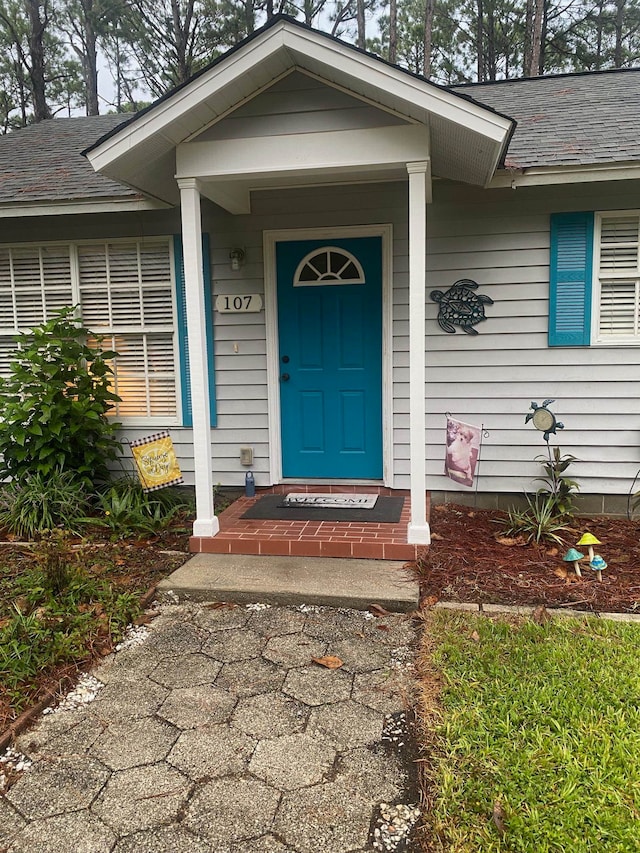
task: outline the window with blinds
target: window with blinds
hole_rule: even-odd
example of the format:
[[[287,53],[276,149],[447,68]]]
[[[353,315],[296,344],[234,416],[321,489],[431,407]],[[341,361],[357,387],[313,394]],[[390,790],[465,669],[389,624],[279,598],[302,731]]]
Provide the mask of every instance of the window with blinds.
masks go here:
[[[596,273],[600,296],[596,301],[597,310],[596,327],[597,340],[603,342],[630,342],[637,343],[640,339],[640,319],[639,315],[640,297],[640,214],[601,214],[597,220],[596,245]]]
[[[118,418],[158,419],[164,423],[175,421],[178,415],[177,345],[171,241],[165,238],[151,241],[130,240],[38,246],[0,248],[0,373],[8,373],[8,353],[16,347],[12,336],[50,318],[57,309],[65,305],[79,305],[83,324],[103,338],[103,347],[119,352],[114,362],[114,390],[122,399],[113,413]]]

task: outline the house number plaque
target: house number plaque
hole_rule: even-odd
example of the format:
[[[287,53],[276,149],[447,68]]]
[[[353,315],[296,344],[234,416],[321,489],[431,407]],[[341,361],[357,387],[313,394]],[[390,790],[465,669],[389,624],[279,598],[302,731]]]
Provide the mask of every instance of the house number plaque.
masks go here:
[[[221,294],[216,297],[215,304],[216,311],[223,313],[252,313],[261,311],[263,307],[263,302],[261,294],[246,294],[242,295],[234,294]]]

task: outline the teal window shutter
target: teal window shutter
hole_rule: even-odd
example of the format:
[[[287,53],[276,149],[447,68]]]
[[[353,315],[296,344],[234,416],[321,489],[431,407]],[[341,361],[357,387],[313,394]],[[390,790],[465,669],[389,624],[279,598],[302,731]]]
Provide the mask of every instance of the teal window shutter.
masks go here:
[[[594,229],[594,214],[590,212],[555,214],[551,216],[549,325],[548,336],[549,346],[589,346],[591,337],[591,319]]]
[[[187,327],[186,298],[184,275],[184,261],[181,235],[174,235],[174,248],[178,337],[180,365],[183,426],[192,426],[192,412]],[[211,426],[217,425],[214,362],[214,347],[210,260],[210,243],[208,234],[203,234],[203,268],[207,347],[209,374],[210,412]]]

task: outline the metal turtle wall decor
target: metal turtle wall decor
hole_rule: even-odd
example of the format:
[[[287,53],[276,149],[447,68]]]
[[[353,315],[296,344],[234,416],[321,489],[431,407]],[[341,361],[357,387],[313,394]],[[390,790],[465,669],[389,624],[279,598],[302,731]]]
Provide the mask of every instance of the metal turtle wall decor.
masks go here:
[[[459,326],[465,333],[477,336],[478,332],[473,326],[486,319],[484,306],[494,304],[492,299],[485,295],[474,293],[479,285],[472,280],[462,279],[455,282],[447,291],[433,290],[430,294],[430,298],[439,304],[438,323],[445,332],[452,334],[456,331],[455,326]]]

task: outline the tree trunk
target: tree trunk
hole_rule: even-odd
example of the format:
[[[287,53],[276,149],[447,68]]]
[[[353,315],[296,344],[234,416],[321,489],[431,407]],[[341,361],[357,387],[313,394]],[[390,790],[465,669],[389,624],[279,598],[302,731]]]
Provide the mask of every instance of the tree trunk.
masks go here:
[[[495,23],[494,0],[489,0],[488,6],[487,19],[486,64],[486,79],[492,81],[496,80],[497,65],[496,60],[496,32]]]
[[[396,63],[397,59],[397,0],[389,0],[389,45],[388,58],[391,63]]]
[[[85,80],[86,96],[86,114],[91,115],[99,115],[97,56],[97,50],[96,46],[97,38],[95,29],[93,0],[81,0],[84,14],[84,43],[83,68]]]
[[[188,50],[187,42],[191,28],[191,22],[193,11],[194,0],[190,0],[185,11],[185,19],[184,24],[181,18],[181,12],[179,0],[171,0],[173,27],[173,34],[176,53],[177,67],[177,84],[185,82],[191,76],[191,69],[187,54]]]
[[[623,64],[623,34],[624,16],[626,0],[617,0],[616,5],[615,35],[614,58],[614,67],[621,68]]]
[[[539,73],[541,52],[542,48],[542,36],[544,13],[544,0],[533,0],[532,19],[530,38],[530,50],[528,67],[525,68],[525,75],[529,77],[536,77]]]
[[[29,31],[28,38],[30,61],[29,75],[31,83],[34,111],[34,120],[38,122],[53,117],[46,101],[46,84],[45,69],[44,36],[47,24],[47,0],[44,0],[43,9],[43,19],[40,15],[41,0],[25,0],[25,3],[29,21]]]
[[[433,30],[434,8],[434,0],[425,0],[424,25],[424,37],[423,52],[424,56],[423,63],[423,74],[428,79],[431,75],[432,46]]]
[[[357,46],[362,49],[364,49],[366,44],[365,19],[365,13],[364,0],[356,0],[357,37]]]
[[[484,9],[483,0],[477,0],[476,42],[477,60],[477,81],[482,83],[485,79],[484,38]]]
[[[534,11],[534,0],[526,0],[524,41],[523,50],[523,76],[528,76],[528,70],[531,66],[531,52]]]

